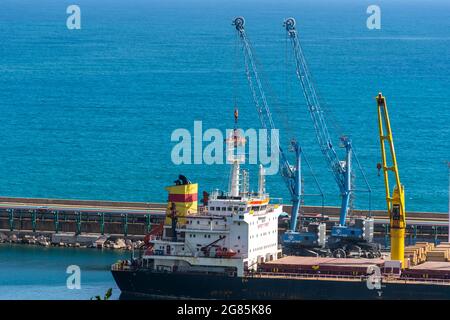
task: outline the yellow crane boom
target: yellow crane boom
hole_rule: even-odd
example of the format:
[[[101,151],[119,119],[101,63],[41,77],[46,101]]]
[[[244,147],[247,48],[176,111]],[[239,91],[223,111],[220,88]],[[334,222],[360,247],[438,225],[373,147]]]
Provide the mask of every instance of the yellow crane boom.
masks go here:
[[[392,134],[386,101],[385,97],[380,92],[376,98],[378,109],[378,120],[383,172],[385,183],[385,189],[388,213],[390,220],[391,257],[391,259],[401,261],[403,269],[405,267],[404,258],[405,236],[406,223],[405,208],[404,188],[400,181]],[[389,182],[389,172],[393,172],[395,177],[396,184],[391,196]],[[391,164],[387,165],[387,160],[386,145],[388,145],[391,159]]]

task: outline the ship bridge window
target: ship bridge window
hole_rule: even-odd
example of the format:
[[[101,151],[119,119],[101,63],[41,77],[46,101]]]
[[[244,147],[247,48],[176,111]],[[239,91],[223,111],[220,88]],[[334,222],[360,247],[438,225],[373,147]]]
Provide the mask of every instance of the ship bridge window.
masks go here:
[[[244,207],[239,207],[239,211],[244,211]]]
[[[226,211],[228,209],[226,207],[222,207],[222,211]]]
[[[227,207],[228,211],[232,211],[232,207],[228,207],[228,209]]]
[[[220,207],[216,207],[216,211],[220,211]]]

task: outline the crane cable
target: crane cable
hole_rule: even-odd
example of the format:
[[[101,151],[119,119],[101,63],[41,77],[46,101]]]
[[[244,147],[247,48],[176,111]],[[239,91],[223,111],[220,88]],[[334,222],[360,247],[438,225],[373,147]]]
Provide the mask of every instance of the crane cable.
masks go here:
[[[294,136],[291,134],[293,130],[288,129],[287,125],[288,123],[288,119],[285,113],[280,111],[280,104],[275,95],[270,84],[266,78],[264,70],[256,55],[253,55],[253,59],[258,69],[259,78],[263,83],[264,87],[269,94],[268,97],[266,94],[266,99],[269,99],[272,107],[275,107],[277,113],[282,115],[283,119],[281,129],[278,125],[277,128],[280,133],[279,142],[280,146],[283,147],[285,144],[281,142],[281,131],[285,132],[289,132],[289,136]],[[236,33],[236,52],[238,52],[240,47],[239,42],[240,38],[238,33]],[[252,51],[254,52],[253,46],[250,39],[246,38]],[[238,57],[237,59],[237,55],[235,59],[237,66]],[[266,132],[269,136],[270,131]],[[264,128],[269,130],[271,128]],[[245,67],[245,60],[244,65]]]

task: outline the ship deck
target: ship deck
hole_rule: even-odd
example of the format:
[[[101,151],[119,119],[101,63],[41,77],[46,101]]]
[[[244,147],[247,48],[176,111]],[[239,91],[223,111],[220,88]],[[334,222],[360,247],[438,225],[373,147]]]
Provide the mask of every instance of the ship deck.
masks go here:
[[[249,276],[257,277],[278,278],[305,279],[330,281],[351,281],[356,282],[367,281],[368,277],[368,268],[371,266],[376,266],[380,268],[383,283],[422,284],[437,284],[450,286],[450,262],[426,262],[400,272],[396,273],[388,272],[384,273],[384,263],[388,260],[380,259],[349,259],[310,257],[287,256],[280,259],[263,263],[258,272]]]
[[[440,262],[428,261],[421,264],[414,266],[409,269],[414,270],[424,270],[443,271],[450,272],[450,262]]]
[[[333,266],[356,267],[366,267],[370,265],[380,265],[384,264],[385,260],[383,259],[366,259],[360,258],[356,259],[350,258],[339,258],[317,257],[288,256],[286,256],[279,259],[267,262],[264,264],[271,265],[306,266]]]
[[[320,274],[301,274],[285,273],[263,272],[258,272],[251,275],[247,275],[246,277],[263,278],[303,280],[331,281],[354,282],[365,282],[368,280],[368,276],[344,276],[340,275]],[[395,278],[387,276],[382,276],[381,281],[382,283],[403,284],[426,284],[441,285],[450,286],[450,280],[441,279],[425,278]]]

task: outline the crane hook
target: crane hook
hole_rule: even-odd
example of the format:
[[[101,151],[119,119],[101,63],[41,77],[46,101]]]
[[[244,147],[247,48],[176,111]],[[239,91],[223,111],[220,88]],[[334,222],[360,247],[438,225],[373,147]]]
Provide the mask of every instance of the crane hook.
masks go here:
[[[380,175],[380,171],[382,167],[381,163],[377,163],[378,175],[379,177]]]

